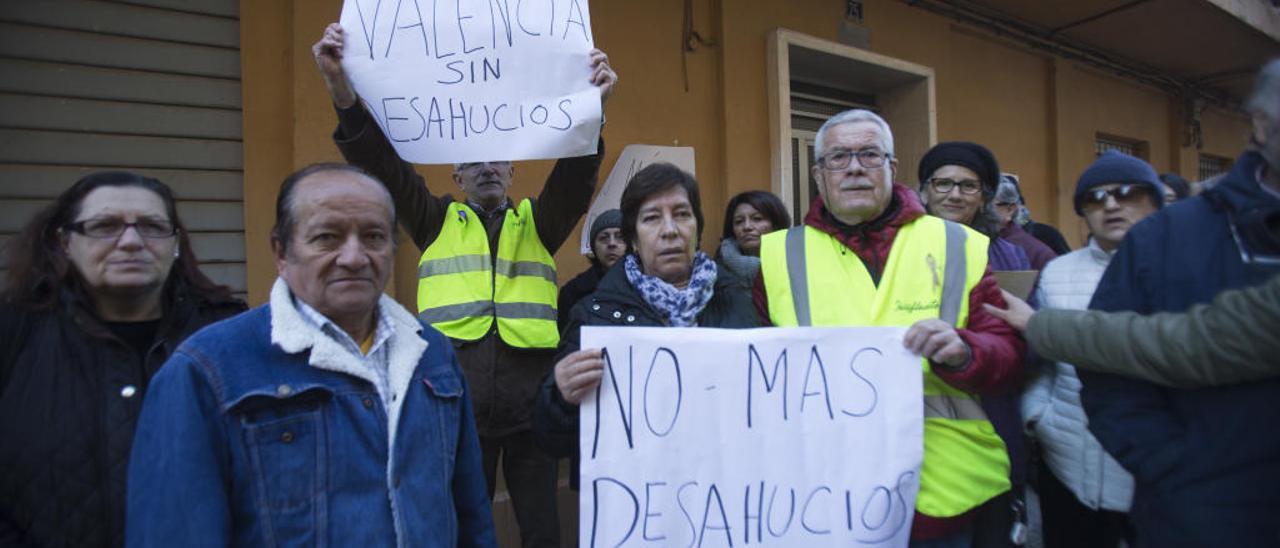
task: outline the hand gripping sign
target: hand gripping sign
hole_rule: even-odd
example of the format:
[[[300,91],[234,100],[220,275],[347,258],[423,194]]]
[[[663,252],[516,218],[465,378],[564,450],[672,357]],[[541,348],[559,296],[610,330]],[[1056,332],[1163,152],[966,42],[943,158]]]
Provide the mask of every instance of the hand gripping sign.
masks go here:
[[[778,328],[745,330],[582,327],[583,348],[604,348],[605,368],[599,388],[580,407],[580,452],[581,462],[579,542],[581,546],[907,546],[923,454],[923,407],[920,360],[902,347],[903,328]]]
[[[342,65],[358,94],[400,156],[409,162],[429,164],[500,160],[546,159],[587,155],[596,152],[601,116],[599,91],[590,81],[589,53],[593,46],[587,0],[345,0],[340,21],[346,33]]]

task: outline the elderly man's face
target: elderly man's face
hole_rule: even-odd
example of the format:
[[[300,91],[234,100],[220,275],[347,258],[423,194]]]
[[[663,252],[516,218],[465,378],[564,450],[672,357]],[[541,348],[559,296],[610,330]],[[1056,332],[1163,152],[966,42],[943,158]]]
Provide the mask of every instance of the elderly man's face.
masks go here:
[[[897,158],[883,158],[883,165],[873,168],[865,168],[857,157],[850,159],[848,165],[838,169],[829,169],[821,165],[816,165],[812,168],[819,192],[827,209],[834,217],[847,224],[855,225],[875,218],[886,209],[892,197],[892,187],[896,172]],[[856,154],[860,152],[876,152],[882,155],[887,154],[883,132],[876,123],[859,121],[840,124],[827,129],[824,136],[824,150],[820,152],[824,159],[835,152],[844,151]]]
[[[466,195],[468,199],[487,209],[491,209],[501,205],[513,180],[514,168],[512,162],[499,161],[495,162],[477,162],[461,164],[456,167],[453,177],[455,181]]]
[[[377,182],[355,173],[334,170],[316,173],[300,181],[294,192],[292,208],[296,225],[286,251],[276,246],[277,270],[295,296],[343,327],[370,319],[387,282],[393,257],[392,227],[393,207],[386,192]]]

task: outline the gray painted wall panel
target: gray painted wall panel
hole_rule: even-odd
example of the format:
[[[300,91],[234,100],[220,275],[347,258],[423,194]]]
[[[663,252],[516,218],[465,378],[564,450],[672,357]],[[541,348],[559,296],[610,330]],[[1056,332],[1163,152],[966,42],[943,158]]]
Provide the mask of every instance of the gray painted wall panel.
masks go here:
[[[138,135],[196,137],[241,140],[241,114],[239,110],[187,107],[94,100],[0,93],[0,127],[127,134]]]
[[[134,166],[162,168],[187,168],[225,170],[242,170],[242,144],[237,141],[216,141],[193,139],[112,135],[46,131],[0,129],[0,163],[23,163],[79,165]]]
[[[244,223],[242,202],[195,202],[187,201],[178,203],[178,214],[190,231],[243,231]]]
[[[0,58],[0,71],[5,77],[0,79],[0,91],[64,97],[81,97],[152,103],[220,107],[239,109],[241,105],[240,83],[233,80],[112,68],[92,67],[80,65],[68,65],[49,62]]]
[[[0,182],[0,276],[6,263],[4,246],[35,212],[85,174],[106,169],[126,169],[159,178],[173,188],[203,270],[215,281],[231,286],[241,296],[246,291],[243,235],[241,114],[238,0],[12,0],[0,15]]]
[[[36,200],[22,199],[20,200],[5,200],[3,204],[3,214],[0,214],[0,234],[11,235],[19,231],[23,225],[41,209],[48,204],[50,200]]]
[[[173,191],[178,200],[206,200],[239,201],[243,197],[242,175],[237,171],[208,171],[141,168],[134,166],[114,168],[102,166],[62,166],[11,164],[0,164],[0,180],[5,182],[0,188],[0,198],[33,198],[52,199],[68,188],[78,179],[91,173],[106,170],[121,169],[156,178],[168,185]]]
[[[60,28],[207,45],[236,49],[240,46],[238,21],[227,17],[200,15],[100,1],[84,0],[25,0],[9,2],[0,14],[0,20]]]
[[[181,11],[235,18],[239,18],[239,0],[127,0],[119,3],[158,7]]]
[[[233,232],[220,233],[212,232],[193,232],[188,235],[196,256],[201,261],[228,262],[245,262],[245,242],[242,232]]]
[[[77,31],[62,30],[0,22],[0,50],[8,56],[26,59],[71,63],[95,66],[138,69],[154,71],[238,79],[240,64],[238,50],[167,42],[159,48],[154,41]]]
[[[216,283],[229,286],[235,292],[243,292],[247,291],[246,277],[246,268],[244,263],[203,263],[200,268],[208,277]]]

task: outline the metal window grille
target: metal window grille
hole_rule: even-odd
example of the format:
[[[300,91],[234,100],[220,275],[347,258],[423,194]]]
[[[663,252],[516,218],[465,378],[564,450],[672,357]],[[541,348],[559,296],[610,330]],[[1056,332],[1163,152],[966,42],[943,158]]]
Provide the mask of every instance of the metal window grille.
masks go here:
[[[1231,160],[1227,158],[1208,154],[1199,154],[1198,170],[1199,180],[1203,181],[1225,173],[1230,170]]]
[[[1108,137],[1099,135],[1096,139],[1095,144],[1095,154],[1099,156],[1108,151],[1117,151],[1132,156],[1142,158],[1143,148],[1140,142]]]

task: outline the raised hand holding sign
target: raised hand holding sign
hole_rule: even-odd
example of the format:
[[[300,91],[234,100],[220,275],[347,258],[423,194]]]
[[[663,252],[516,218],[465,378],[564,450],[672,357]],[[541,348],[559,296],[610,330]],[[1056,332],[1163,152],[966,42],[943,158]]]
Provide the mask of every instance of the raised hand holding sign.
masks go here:
[[[413,163],[457,163],[478,161],[540,159],[578,156],[595,153],[600,126],[602,97],[607,98],[616,79],[601,51],[594,49],[586,0],[550,0],[546,2],[520,2],[505,0],[347,0],[343,7],[338,42],[342,72],[402,158]],[[317,61],[337,102],[342,100],[345,80],[334,82],[317,48]],[[318,48],[332,42],[329,27]]]

